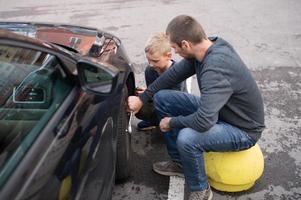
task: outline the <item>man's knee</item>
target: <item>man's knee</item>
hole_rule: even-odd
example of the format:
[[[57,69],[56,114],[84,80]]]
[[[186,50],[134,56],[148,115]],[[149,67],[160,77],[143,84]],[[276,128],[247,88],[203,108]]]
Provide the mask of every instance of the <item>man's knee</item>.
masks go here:
[[[186,151],[190,149],[196,148],[196,138],[195,131],[192,130],[194,129],[188,128],[184,128],[182,129],[181,129],[178,135],[177,140],[177,148],[180,150],[184,150]]]
[[[166,102],[167,97],[168,99],[169,93],[171,91],[167,90],[161,90],[159,91],[154,95],[153,100],[155,105],[158,105],[163,103]]]

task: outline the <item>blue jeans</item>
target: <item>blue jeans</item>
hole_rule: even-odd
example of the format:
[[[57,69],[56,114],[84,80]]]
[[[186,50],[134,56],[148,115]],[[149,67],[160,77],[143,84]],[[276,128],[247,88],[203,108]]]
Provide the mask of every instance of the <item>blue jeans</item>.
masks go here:
[[[198,132],[191,128],[173,129],[169,132],[164,133],[164,137],[168,153],[172,160],[179,163],[183,166],[185,180],[191,191],[198,191],[206,189],[208,186],[208,182],[205,170],[203,152],[208,152],[213,151],[213,152],[236,151],[247,149],[255,145],[256,141],[247,135],[248,134],[242,130],[227,123],[219,120],[215,125],[205,132]],[[154,95],[154,102],[156,111],[160,119],[167,117],[173,117],[181,115],[184,116],[194,113],[200,106],[200,97],[179,91],[169,90],[162,90]]]

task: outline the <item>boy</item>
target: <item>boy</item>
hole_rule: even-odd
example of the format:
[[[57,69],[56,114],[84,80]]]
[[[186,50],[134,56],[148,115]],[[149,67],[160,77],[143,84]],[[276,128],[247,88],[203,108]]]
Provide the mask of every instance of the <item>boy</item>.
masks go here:
[[[145,70],[145,81],[147,87],[155,81],[158,77],[175,64],[175,61],[172,60],[172,56],[171,47],[168,39],[165,33],[154,33],[148,40],[145,46],[145,53],[149,64]],[[149,130],[159,125],[159,121],[155,112],[152,100],[147,102],[142,108],[136,115],[137,118],[142,120],[137,125],[137,129],[142,131],[145,130]],[[186,85],[185,81],[184,81],[172,87],[165,89],[169,89],[182,91],[186,91]],[[140,94],[144,92],[145,88],[136,88],[136,95]]]

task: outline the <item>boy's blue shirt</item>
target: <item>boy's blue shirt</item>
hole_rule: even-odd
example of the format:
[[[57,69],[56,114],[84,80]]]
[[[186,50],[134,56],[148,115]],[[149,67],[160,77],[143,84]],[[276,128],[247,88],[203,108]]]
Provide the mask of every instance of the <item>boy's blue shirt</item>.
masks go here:
[[[158,77],[159,79],[160,74],[156,71],[149,65],[146,68],[145,72],[145,76],[148,76],[148,79],[146,79],[146,85],[147,87],[153,83]],[[185,80],[173,86],[167,89],[177,90],[180,91],[187,92],[186,82]],[[176,61],[172,60],[172,65],[169,67],[172,68],[176,63]]]

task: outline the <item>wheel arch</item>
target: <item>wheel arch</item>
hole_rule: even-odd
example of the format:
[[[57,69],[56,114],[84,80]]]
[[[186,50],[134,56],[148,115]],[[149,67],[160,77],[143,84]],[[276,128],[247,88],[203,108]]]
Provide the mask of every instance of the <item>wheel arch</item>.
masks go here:
[[[135,95],[135,80],[134,73],[132,72],[130,72],[128,76],[126,81],[126,85],[128,90],[128,94],[129,96],[131,95]]]

